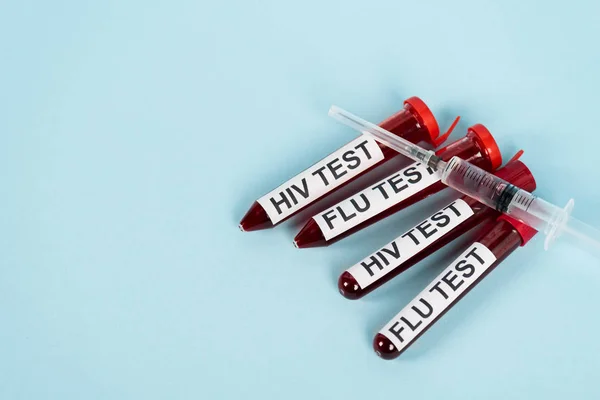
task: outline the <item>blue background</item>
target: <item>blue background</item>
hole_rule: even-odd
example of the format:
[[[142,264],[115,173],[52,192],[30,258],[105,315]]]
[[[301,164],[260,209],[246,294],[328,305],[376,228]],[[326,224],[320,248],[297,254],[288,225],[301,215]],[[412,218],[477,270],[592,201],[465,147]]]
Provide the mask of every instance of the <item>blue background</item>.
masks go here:
[[[382,361],[371,350],[372,335],[437,275],[473,236],[445,249],[363,300],[352,302],[340,297],[335,284],[341,272],[457,196],[447,191],[329,248],[296,250],[290,242],[310,213],[266,231],[241,233],[236,226],[252,201],[355,137],[355,133],[327,117],[328,107],[334,103],[375,122],[397,111],[405,98],[416,94],[428,103],[445,129],[457,113],[464,117],[452,138],[460,138],[471,123],[482,122],[495,134],[506,160],[519,148],[538,181],[540,194],[560,205],[575,196],[577,215],[600,227],[597,155],[599,5],[594,1],[366,1],[103,1],[59,0],[50,2],[21,0],[0,4],[0,399],[325,399],[376,398],[465,399],[598,398],[600,273],[597,260],[563,242],[546,254],[539,239],[516,252],[395,362]]]

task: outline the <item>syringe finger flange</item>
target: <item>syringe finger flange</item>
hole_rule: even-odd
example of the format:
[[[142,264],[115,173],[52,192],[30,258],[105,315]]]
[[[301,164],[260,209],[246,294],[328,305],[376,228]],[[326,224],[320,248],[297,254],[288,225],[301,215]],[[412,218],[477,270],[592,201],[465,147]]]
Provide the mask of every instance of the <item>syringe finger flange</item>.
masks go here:
[[[560,236],[564,229],[564,228],[568,221],[574,206],[574,199],[570,199],[567,204],[561,212],[557,214],[554,221],[549,223],[549,229],[546,235],[544,243],[544,249],[548,250],[555,240]]]

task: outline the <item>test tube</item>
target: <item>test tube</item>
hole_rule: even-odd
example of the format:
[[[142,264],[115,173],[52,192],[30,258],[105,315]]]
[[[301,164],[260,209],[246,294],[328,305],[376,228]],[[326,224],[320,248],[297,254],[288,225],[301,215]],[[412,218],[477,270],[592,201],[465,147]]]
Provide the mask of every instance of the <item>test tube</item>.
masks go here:
[[[242,231],[250,231],[269,228],[285,220],[322,197],[345,185],[373,167],[396,156],[397,152],[381,144],[368,135],[362,135],[357,138],[254,202],[241,221],[239,226]],[[405,100],[403,109],[381,123],[381,127],[413,143],[425,142],[435,147],[445,140],[450,132],[438,138],[440,131],[434,116],[425,103],[416,96]]]
[[[416,297],[398,314],[375,335],[373,342],[374,351],[382,358],[387,359],[396,358],[424,333],[453,306],[506,258],[520,246],[524,246],[538,231],[521,222],[503,214],[491,229],[482,235],[468,248],[424,290]]]
[[[387,177],[312,217],[294,238],[294,245],[299,248],[328,246],[426,198],[448,187],[440,181],[440,176],[431,168],[419,162],[415,162],[407,167]],[[487,171],[494,172],[502,163],[502,156],[495,140],[487,128],[480,123],[468,128],[466,136],[437,151],[436,155],[446,161],[456,156],[472,163]]]
[[[474,228],[499,217],[501,213],[467,196],[463,196],[451,203],[383,247],[345,271],[339,276],[338,287],[341,294],[348,299],[358,299],[373,291],[462,235]],[[529,191],[535,190],[536,184],[534,177],[525,164],[518,160],[512,160],[494,174]]]

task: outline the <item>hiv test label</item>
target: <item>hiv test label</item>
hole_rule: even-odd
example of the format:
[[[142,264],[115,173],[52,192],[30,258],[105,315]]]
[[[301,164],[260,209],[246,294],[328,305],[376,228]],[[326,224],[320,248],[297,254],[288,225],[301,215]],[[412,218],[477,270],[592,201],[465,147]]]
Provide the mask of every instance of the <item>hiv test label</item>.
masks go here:
[[[425,289],[379,332],[387,337],[397,348],[401,352],[419,336],[440,314],[453,305],[462,293],[466,291],[496,260],[494,254],[481,243],[475,242]]]
[[[277,223],[344,183],[360,174],[372,166],[384,159],[383,153],[375,140],[363,135],[352,141],[314,165],[259,199],[257,201],[265,210],[273,224]]]
[[[313,218],[321,230],[325,239],[329,240],[410,197],[440,180],[439,175],[432,169],[417,162],[384,179],[315,216]]]
[[[472,208],[462,199],[457,199],[382,248],[375,252],[347,270],[356,280],[359,285],[363,289],[380,279],[426,248],[440,238],[474,215]]]

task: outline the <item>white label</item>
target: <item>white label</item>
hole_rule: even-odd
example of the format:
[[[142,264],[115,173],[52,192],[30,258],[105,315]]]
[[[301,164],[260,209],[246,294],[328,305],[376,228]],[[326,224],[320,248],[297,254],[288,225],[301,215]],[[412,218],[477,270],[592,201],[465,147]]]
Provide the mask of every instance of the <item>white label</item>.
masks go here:
[[[479,277],[497,260],[494,254],[481,243],[475,242],[453,263],[445,270],[424,290],[414,299],[393,319],[379,332],[387,337],[397,348],[401,352],[413,342],[422,332],[459,298],[461,294],[468,290]]]
[[[440,180],[440,176],[432,169],[417,162],[384,179],[313,217],[320,228],[325,239],[329,240],[393,206]]]
[[[462,199],[457,199],[382,248],[347,270],[356,280],[360,287],[364,289],[401,265],[472,216],[474,212],[468,204]]]
[[[382,151],[375,140],[363,135],[354,140],[259,199],[257,201],[265,210],[273,224],[277,223],[344,183],[360,174],[384,158]]]

